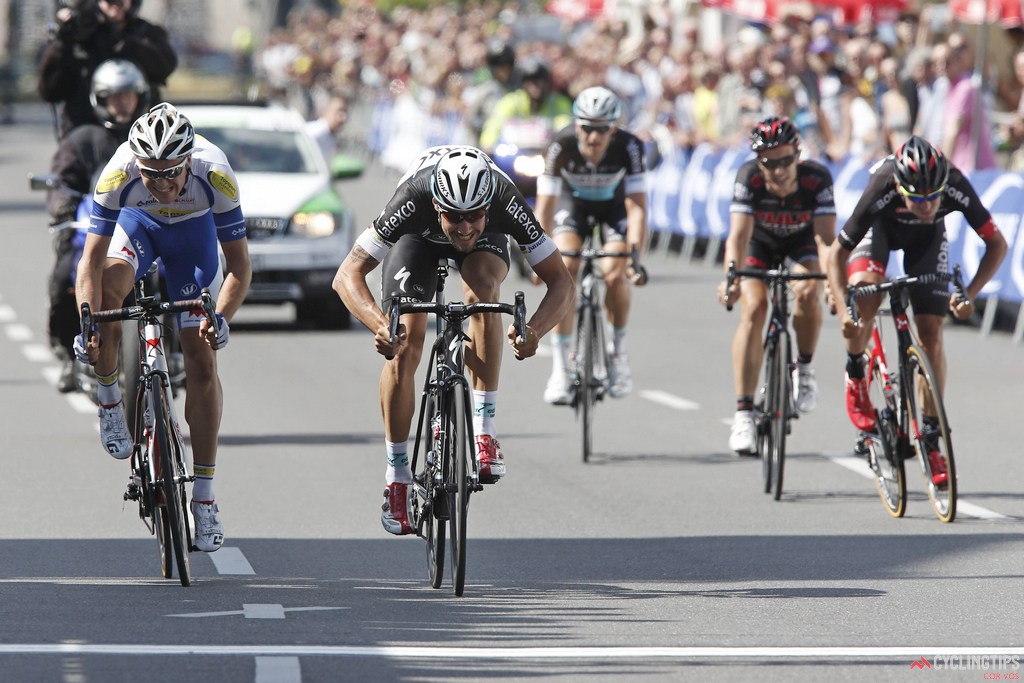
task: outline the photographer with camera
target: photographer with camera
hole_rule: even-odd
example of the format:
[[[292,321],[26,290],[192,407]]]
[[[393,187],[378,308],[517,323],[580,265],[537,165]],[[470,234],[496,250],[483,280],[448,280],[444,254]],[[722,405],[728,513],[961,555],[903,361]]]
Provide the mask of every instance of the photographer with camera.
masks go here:
[[[59,127],[60,138],[81,124],[103,124],[97,118],[90,100],[90,89],[93,73],[102,62],[114,59],[128,60],[140,68],[151,88],[154,102],[159,99],[159,88],[176,68],[178,60],[164,28],[137,17],[143,0],[65,0],[65,5],[56,14],[57,23],[53,38],[43,53],[40,69],[38,91],[43,100],[55,104],[63,102]]]

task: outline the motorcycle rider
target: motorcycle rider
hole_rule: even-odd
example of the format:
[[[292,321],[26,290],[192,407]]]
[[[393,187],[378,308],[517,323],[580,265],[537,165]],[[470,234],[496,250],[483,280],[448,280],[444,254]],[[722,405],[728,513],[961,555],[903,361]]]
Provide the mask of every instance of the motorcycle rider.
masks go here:
[[[467,91],[465,98],[469,105],[467,115],[467,124],[475,138],[479,139],[485,123],[501,98],[515,90],[516,84],[514,68],[516,62],[514,49],[504,40],[494,38],[488,42],[485,60],[489,76],[485,81]]]
[[[131,123],[149,108],[149,86],[141,70],[129,60],[115,59],[100,64],[92,76],[89,100],[99,124],[84,124],[75,128],[62,139],[52,159],[50,171],[60,179],[60,186],[48,192],[47,207],[53,225],[75,221],[80,201],[91,193],[97,176],[120,144],[127,140]],[[48,324],[51,346],[63,363],[57,389],[63,393],[75,391],[73,342],[80,329],[79,313],[76,305],[74,277],[85,236],[85,229],[73,230],[59,230],[55,239],[56,257],[49,284],[49,319]]]
[[[509,119],[534,117],[549,119],[551,132],[560,130],[572,123],[572,108],[573,102],[567,95],[553,90],[551,73],[547,65],[537,57],[531,56],[521,61],[521,72],[522,86],[499,99],[484,125],[480,138],[480,146],[484,151],[491,152],[499,140],[503,127]]]

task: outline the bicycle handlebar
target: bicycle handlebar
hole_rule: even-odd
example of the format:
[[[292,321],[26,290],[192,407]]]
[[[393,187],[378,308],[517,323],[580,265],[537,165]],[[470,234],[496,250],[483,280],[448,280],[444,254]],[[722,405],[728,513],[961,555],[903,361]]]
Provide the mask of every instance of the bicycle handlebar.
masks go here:
[[[141,303],[121,308],[98,311],[91,311],[88,302],[81,305],[83,334],[89,329],[86,325],[86,317],[90,318],[90,323],[119,321],[143,318],[148,315],[166,313],[174,313],[201,310],[211,323],[215,325],[215,313],[212,296],[208,288],[204,288],[201,293],[201,298],[168,302],[145,300]]]
[[[792,272],[785,268],[777,269],[737,269],[734,261],[730,262],[726,278],[726,295],[736,280],[742,277],[757,279],[767,282],[781,281],[786,282],[804,280],[827,280],[827,274],[819,272]],[[727,311],[732,311],[732,304],[726,306]]]
[[[846,300],[847,310],[855,324],[859,322],[855,302],[859,298],[875,295],[893,290],[901,290],[913,285],[952,282],[958,302],[967,302],[960,266],[955,265],[952,273],[927,273],[913,276],[909,275],[903,275],[881,283],[859,286],[847,285]]]
[[[389,326],[389,336],[392,343],[397,339],[400,316],[407,313],[432,313],[452,322],[458,322],[479,313],[503,313],[513,316],[517,336],[525,340],[526,336],[526,309],[524,292],[516,291],[513,304],[494,302],[480,302],[469,304],[458,302],[452,303],[420,302],[416,301],[395,303],[390,309]]]

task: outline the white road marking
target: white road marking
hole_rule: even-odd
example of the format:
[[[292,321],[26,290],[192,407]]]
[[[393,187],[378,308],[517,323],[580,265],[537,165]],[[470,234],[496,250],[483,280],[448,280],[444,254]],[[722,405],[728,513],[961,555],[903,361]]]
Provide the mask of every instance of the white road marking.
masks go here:
[[[696,410],[700,408],[700,404],[674,395],[663,391],[651,390],[643,390],[638,393],[642,398],[679,410]]]
[[[84,414],[97,415],[98,408],[94,402],[89,397],[76,392],[66,394],[67,401],[75,411]],[[97,421],[95,429],[99,430],[99,424]]]
[[[15,310],[10,306],[5,304],[0,306],[0,323],[8,323],[17,320],[17,316]]]
[[[33,337],[32,331],[26,324],[19,323],[6,324],[5,331],[9,339],[16,342],[25,342],[30,341]]]
[[[320,611],[332,611],[350,609],[346,607],[307,607],[285,608],[281,605],[265,604],[244,604],[242,610],[237,610],[210,612],[202,612],[164,615],[169,617],[186,618],[198,618],[232,616],[242,616],[255,619],[284,619],[287,612]]]
[[[301,683],[302,678],[301,673],[300,660],[296,657],[275,657],[257,656],[255,660],[255,683]]]
[[[255,575],[256,573],[240,549],[236,547],[222,547],[216,552],[208,555],[213,563],[219,574],[226,575]]]
[[[30,361],[35,362],[52,362],[55,360],[52,352],[49,347],[43,344],[35,343],[28,343],[21,346],[23,355]]]
[[[833,462],[850,470],[874,482],[874,476],[870,468],[864,459],[852,456],[847,453],[837,452],[825,452],[821,454]],[[959,514],[981,519],[992,520],[1008,520],[1012,518],[958,498],[957,503],[957,510]]]
[[[914,646],[722,647],[709,646],[699,647],[472,647],[283,645],[210,645],[44,643],[40,644],[0,644],[0,654],[124,655],[293,656],[317,656],[496,660],[565,659],[571,660],[658,659],[693,659],[816,660],[827,661],[837,658],[907,661],[916,661],[922,656],[1024,656],[1024,648],[1020,645],[997,647],[983,647],[948,645],[938,646]]]
[[[285,614],[283,605],[277,604],[243,604],[243,614],[246,619],[285,619]]]

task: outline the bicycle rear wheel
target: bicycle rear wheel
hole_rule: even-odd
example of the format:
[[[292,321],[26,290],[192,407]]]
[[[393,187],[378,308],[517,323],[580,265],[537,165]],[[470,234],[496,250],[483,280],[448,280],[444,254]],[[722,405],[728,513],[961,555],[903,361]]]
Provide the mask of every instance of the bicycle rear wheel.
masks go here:
[[[427,400],[422,416],[423,423],[421,427],[425,445],[423,465],[418,482],[413,485],[417,487],[415,502],[419,526],[418,531],[426,541],[426,549],[428,572],[432,588],[440,588],[443,580],[445,556],[445,521],[447,520],[449,507],[442,478],[436,476],[440,467],[440,450],[443,439],[435,437],[434,428],[436,424],[440,438],[441,419],[437,412],[432,394]]]
[[[902,517],[906,509],[906,491],[905,466],[898,447],[898,428],[897,419],[898,411],[895,401],[887,398],[883,389],[887,381],[878,359],[873,354],[870,358],[869,379],[869,393],[872,406],[876,407],[877,427],[875,432],[862,435],[868,452],[868,464],[874,476],[875,486],[880,498],[889,514],[897,518]]]
[[[588,462],[593,451],[593,423],[600,382],[597,371],[601,356],[600,339],[597,316],[592,306],[588,305],[582,311],[581,319],[577,329],[578,341],[577,365],[580,384],[577,394],[578,405],[581,412],[581,431],[582,459],[584,463]]]
[[[175,457],[172,432],[173,428],[163,386],[155,382],[150,395],[150,408],[153,419],[153,441],[158,459],[160,472],[157,481],[163,497],[163,507],[159,514],[166,516],[170,543],[174,557],[179,579],[183,587],[191,585],[190,564],[189,554],[191,543],[188,530],[189,526],[185,518],[184,473],[180,458]]]
[[[769,422],[772,435],[772,446],[770,452],[771,486],[774,500],[780,500],[782,490],[785,456],[785,448],[791,399],[791,377],[789,360],[790,354],[788,333],[784,330],[779,333],[777,342],[770,366],[776,387],[774,394],[774,404],[769,414]]]
[[[934,513],[943,522],[949,523],[955,520],[957,500],[957,482],[954,456],[948,423],[939,386],[927,357],[920,347],[914,345],[909,348],[905,359],[907,378],[913,380],[905,385],[905,393],[913,440],[926,481],[928,494]],[[927,414],[938,423],[938,437],[926,440],[924,436],[924,418]],[[945,481],[937,483],[935,478],[940,475],[942,466],[946,471]]]
[[[468,387],[458,386],[451,391],[451,402],[448,408],[448,453],[449,477],[448,482],[450,509],[449,523],[452,579],[455,596],[463,596],[465,584],[467,551],[467,527],[469,502],[472,491],[470,457],[474,457],[474,449],[471,417],[472,403],[469,398]]]
[[[776,359],[778,355],[778,339],[770,339],[766,342],[764,368],[764,393],[761,405],[761,413],[758,417],[757,441],[758,451],[761,461],[764,492],[769,494],[773,489],[773,455],[778,434],[774,426],[774,416],[780,403],[779,394],[778,377],[775,371]]]

